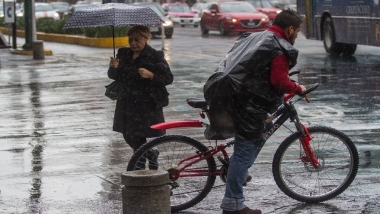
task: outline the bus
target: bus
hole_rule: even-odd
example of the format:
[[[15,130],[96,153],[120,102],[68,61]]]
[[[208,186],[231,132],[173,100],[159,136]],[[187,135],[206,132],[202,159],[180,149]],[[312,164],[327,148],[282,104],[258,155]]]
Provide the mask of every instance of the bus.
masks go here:
[[[354,54],[358,45],[380,46],[380,7],[379,0],[297,0],[297,11],[304,17],[304,21],[301,30],[307,39],[323,40],[323,42],[326,52],[333,55],[340,55],[338,54],[350,55]]]

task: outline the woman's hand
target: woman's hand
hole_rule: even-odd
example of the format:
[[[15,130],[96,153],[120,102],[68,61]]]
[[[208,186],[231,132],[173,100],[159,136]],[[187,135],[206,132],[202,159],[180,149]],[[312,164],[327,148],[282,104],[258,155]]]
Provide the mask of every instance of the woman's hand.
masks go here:
[[[116,69],[119,65],[119,59],[117,58],[110,57],[110,61],[109,66]]]
[[[150,71],[144,68],[139,68],[138,71],[141,77],[143,78],[152,79],[154,78],[154,74]]]

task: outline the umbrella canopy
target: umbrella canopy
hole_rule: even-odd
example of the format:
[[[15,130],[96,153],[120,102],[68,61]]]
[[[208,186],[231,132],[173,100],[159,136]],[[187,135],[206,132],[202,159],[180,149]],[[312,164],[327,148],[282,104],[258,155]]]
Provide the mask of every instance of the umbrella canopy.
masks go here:
[[[114,27],[130,26],[135,25],[142,25],[149,26],[158,25],[164,22],[159,15],[154,12],[151,8],[147,7],[142,7],[130,5],[122,3],[108,3],[99,5],[80,11],[76,11],[65,24],[62,29],[76,28],[80,28],[101,27],[107,26],[112,27],[113,33],[113,38],[114,58],[115,56],[114,31]]]
[[[63,27],[63,29],[74,28],[80,28],[97,27],[108,26],[119,27],[133,25],[156,25],[160,24],[164,22],[151,8],[147,7],[142,7],[130,5],[122,3],[108,3],[99,5],[80,11],[75,12],[66,23]]]

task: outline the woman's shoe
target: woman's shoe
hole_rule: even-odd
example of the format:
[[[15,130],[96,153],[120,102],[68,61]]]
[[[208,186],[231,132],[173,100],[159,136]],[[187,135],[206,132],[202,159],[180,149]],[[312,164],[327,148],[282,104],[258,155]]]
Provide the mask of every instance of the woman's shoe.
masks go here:
[[[138,161],[136,165],[135,170],[145,170],[146,164],[146,159],[145,157],[141,157]]]
[[[247,207],[244,208],[244,209],[237,211],[226,211],[224,209],[222,214],[262,214],[261,210],[253,210]]]

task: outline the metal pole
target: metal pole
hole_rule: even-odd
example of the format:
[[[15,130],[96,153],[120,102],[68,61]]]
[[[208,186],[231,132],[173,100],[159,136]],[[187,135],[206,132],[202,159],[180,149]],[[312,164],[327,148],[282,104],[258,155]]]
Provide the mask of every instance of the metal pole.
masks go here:
[[[11,32],[11,28],[12,24],[9,24],[8,27],[8,42],[10,45],[11,41],[11,34],[12,36]]]
[[[32,19],[32,45],[33,47],[33,43],[36,39],[37,41],[36,30],[36,25],[35,10],[35,0],[31,0],[32,8],[31,6],[32,17],[31,15]]]
[[[14,2],[14,18],[15,16],[14,21],[14,23],[12,23],[12,47],[13,49],[17,49],[17,26],[16,21],[17,23],[16,10],[16,2]]]
[[[164,37],[165,33],[164,32],[164,27],[162,23],[161,25],[161,31],[162,45],[162,50],[166,49],[165,48],[164,43]]]
[[[33,11],[32,6],[34,5],[32,5],[34,1],[32,0],[25,0],[24,3],[24,13],[25,31],[25,44],[21,47],[26,50],[30,50],[32,49],[33,35],[33,25],[32,23],[34,19],[33,18],[34,14],[32,14]]]

